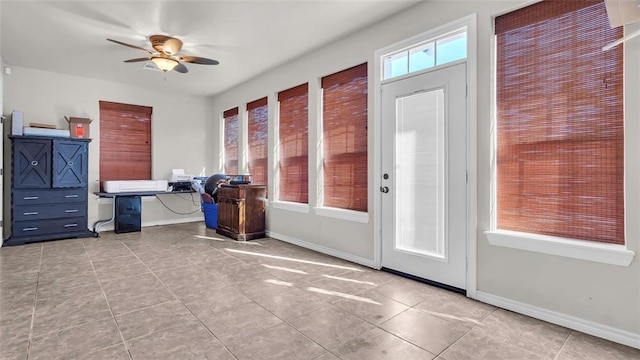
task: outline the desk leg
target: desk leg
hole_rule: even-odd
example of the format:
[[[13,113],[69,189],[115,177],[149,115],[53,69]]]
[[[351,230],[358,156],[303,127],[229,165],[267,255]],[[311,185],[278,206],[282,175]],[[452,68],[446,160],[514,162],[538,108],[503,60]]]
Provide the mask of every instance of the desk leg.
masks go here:
[[[93,232],[95,237],[99,237],[99,233],[101,228],[105,225],[110,223],[114,221],[116,212],[116,201],[115,197],[113,197],[112,208],[112,215],[110,219],[106,220],[102,220],[98,221],[94,224],[94,228]]]

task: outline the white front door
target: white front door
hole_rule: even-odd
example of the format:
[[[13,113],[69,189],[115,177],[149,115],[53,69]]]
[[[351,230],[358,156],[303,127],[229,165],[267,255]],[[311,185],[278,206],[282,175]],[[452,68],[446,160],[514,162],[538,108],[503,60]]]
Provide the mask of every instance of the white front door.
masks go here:
[[[461,289],[466,289],[467,206],[466,113],[466,64],[462,63],[381,85],[382,111],[382,175],[380,192],[382,208],[382,267]]]

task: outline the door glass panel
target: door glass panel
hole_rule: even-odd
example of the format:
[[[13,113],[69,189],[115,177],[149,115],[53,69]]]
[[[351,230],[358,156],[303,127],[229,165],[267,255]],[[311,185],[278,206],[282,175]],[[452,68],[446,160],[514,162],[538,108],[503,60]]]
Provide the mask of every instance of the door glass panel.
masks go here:
[[[466,58],[467,54],[467,40],[466,33],[461,33],[456,35],[439,40],[436,43],[437,51],[437,55],[436,64],[439,65],[454,61],[461,59]]]
[[[435,44],[432,42],[409,50],[409,72],[413,72],[421,70],[426,69],[435,65]]]
[[[388,56],[384,58],[384,78],[390,78],[406,74],[408,70],[408,59],[407,52],[405,51],[403,52]]]
[[[396,103],[396,191],[395,242],[394,246],[397,250],[444,259],[446,257],[444,228],[445,160],[444,89],[430,91],[397,98]]]

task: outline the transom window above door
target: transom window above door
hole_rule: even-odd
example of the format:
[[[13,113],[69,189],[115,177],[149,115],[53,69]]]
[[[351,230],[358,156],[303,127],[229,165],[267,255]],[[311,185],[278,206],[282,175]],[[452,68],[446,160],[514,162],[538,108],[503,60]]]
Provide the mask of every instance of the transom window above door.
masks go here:
[[[459,60],[467,58],[467,29],[456,31],[412,46],[408,48],[388,54],[382,56],[383,68],[383,80],[389,79]]]

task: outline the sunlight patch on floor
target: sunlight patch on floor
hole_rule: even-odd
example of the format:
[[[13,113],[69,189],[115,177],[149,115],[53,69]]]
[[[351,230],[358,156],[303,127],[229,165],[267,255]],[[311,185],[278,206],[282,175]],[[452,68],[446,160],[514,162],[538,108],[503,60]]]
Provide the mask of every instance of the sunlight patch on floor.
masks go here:
[[[470,322],[476,324],[481,324],[481,322],[476,320],[464,317],[460,317],[452,315],[439,312],[432,311],[420,309],[422,311],[431,315],[443,318],[460,321],[466,322]]]
[[[265,264],[261,264],[262,266],[267,268],[270,269],[284,271],[288,272],[301,274],[308,275],[308,273],[304,271],[301,270],[284,267],[276,266]]]
[[[226,248],[227,251],[235,253],[264,257],[281,260],[296,262],[308,264],[317,265],[348,270],[358,271],[362,272],[363,270],[352,267],[346,266],[336,265],[318,262],[293,258],[280,256],[265,254],[258,253],[240,250],[234,249]]]
[[[276,285],[284,286],[293,287],[293,285],[292,283],[274,279],[266,279],[268,280],[264,280],[264,282]]]
[[[343,281],[369,285],[376,286],[377,284],[370,282],[352,279],[341,277],[334,276],[323,274],[322,275],[322,276],[327,278],[332,279]]]
[[[382,304],[371,299],[358,296],[339,292],[323,289],[312,287],[307,287],[306,290],[318,293],[334,296],[340,297],[348,299],[353,300],[364,302],[377,305],[381,305]]]
[[[218,238],[200,235],[193,235],[196,237],[202,239],[213,240],[221,242],[232,242],[240,244],[258,246],[264,246],[261,244],[256,242],[240,241],[233,240],[229,240]]]

